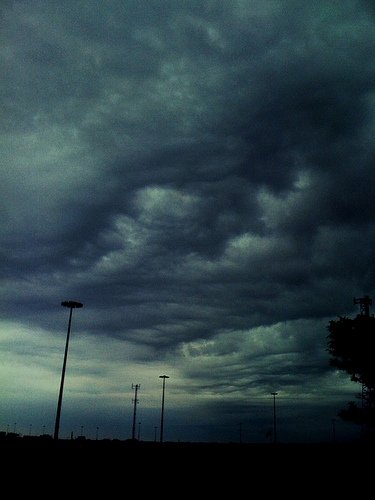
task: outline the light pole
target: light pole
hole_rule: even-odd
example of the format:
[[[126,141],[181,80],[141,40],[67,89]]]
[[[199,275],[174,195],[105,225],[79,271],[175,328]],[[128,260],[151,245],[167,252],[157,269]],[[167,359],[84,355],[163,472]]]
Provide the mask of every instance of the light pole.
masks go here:
[[[160,443],[164,442],[163,441],[163,437],[164,417],[164,409],[165,389],[165,379],[170,377],[166,375],[163,375],[158,377],[163,379],[162,392],[162,400],[161,413],[160,432]]]
[[[54,439],[57,440],[59,436],[60,417],[63,393],[65,375],[67,358],[69,342],[71,326],[72,314],[72,310],[75,308],[79,308],[84,307],[82,303],[74,301],[62,301],[61,305],[70,309],[67,335],[65,348],[63,364],[62,371],[59,394],[57,408],[55,424],[54,435]]]
[[[275,444],[277,442],[276,423],[276,395],[279,393],[275,392],[271,392],[271,394],[273,397],[273,434],[274,439],[273,440]]]

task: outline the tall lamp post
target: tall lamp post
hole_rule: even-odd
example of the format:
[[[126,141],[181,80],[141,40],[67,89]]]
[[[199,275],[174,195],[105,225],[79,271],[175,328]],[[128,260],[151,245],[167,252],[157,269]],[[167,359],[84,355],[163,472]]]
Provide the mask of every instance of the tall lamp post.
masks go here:
[[[275,444],[277,442],[276,423],[276,395],[279,393],[275,392],[271,392],[271,394],[273,397],[273,435],[274,439],[273,440]]]
[[[158,377],[163,379],[162,392],[162,399],[161,414],[160,433],[160,443],[164,442],[163,441],[164,420],[164,410],[165,390],[165,379],[170,377],[166,375],[163,375]]]
[[[62,371],[59,394],[57,408],[55,424],[54,435],[54,439],[57,440],[59,436],[60,417],[63,393],[65,375],[67,358],[69,342],[71,328],[72,312],[73,308],[79,308],[84,307],[82,303],[74,301],[62,301],[61,305],[70,309],[67,335],[65,348],[63,364]]]

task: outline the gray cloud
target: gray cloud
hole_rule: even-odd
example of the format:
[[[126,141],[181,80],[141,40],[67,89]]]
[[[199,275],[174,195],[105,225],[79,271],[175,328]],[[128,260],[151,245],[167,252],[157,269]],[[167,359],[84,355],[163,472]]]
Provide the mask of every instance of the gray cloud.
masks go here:
[[[331,391],[338,383],[326,357],[326,323],[340,314],[356,314],[351,298],[374,293],[373,157],[374,103],[374,18],[371,2],[351,0],[340,2],[195,2],[72,2],[5,2],[1,8],[2,127],[1,197],[2,315],[5,331],[45,331],[34,347],[25,348],[19,364],[44,370],[42,360],[33,357],[33,348],[42,349],[55,378],[59,377],[57,334],[66,329],[60,301],[73,298],[85,304],[76,315],[75,336],[88,340],[92,356],[98,343],[108,346],[109,355],[96,357],[99,372],[92,378],[102,396],[109,387],[98,381],[119,369],[116,352],[130,353],[127,376],[163,368],[173,370],[180,393],[196,394],[198,407],[213,415],[225,406],[227,414],[243,411],[241,392],[258,399],[278,386],[288,399],[304,394],[317,406],[338,404]],[[2,345],[4,356],[20,356],[19,347],[6,339]],[[340,398],[345,399],[353,388],[343,377]],[[71,375],[76,383],[87,381],[82,370]],[[325,402],[315,399],[317,388],[326,395]],[[102,410],[106,415],[115,398]]]

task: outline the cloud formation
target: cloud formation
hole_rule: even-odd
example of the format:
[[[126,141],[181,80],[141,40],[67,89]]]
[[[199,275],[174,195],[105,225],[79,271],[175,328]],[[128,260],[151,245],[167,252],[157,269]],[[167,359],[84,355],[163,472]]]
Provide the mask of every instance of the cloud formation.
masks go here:
[[[270,391],[277,390],[287,405],[308,397],[315,407],[327,405],[326,424],[340,407],[333,393],[340,394],[344,403],[357,389],[329,367],[326,349],[326,324],[340,314],[357,314],[352,297],[374,294],[374,142],[374,65],[371,56],[375,49],[374,11],[369,1],[349,0],[328,2],[239,0],[231,1],[63,1],[55,2],[7,1],[0,7],[2,88],[1,97],[1,199],[2,355],[9,394],[2,423],[3,427],[25,406],[32,405],[34,390],[43,398],[52,420],[61,364],[66,318],[60,304],[62,300],[80,300],[85,307],[75,314],[65,405],[76,390],[83,405],[95,405],[110,420],[111,408],[125,407],[122,391],[140,378],[150,391],[144,404],[157,415],[160,392],[159,375],[168,370],[171,404],[175,410],[186,405],[187,394],[198,404],[197,426],[210,414],[220,421],[223,406],[236,422],[248,411],[249,401],[261,401],[270,412]],[[124,438],[128,429],[120,430],[119,417],[115,429]],[[211,438],[224,439],[224,434],[209,432]],[[131,394],[126,410],[131,414]]]

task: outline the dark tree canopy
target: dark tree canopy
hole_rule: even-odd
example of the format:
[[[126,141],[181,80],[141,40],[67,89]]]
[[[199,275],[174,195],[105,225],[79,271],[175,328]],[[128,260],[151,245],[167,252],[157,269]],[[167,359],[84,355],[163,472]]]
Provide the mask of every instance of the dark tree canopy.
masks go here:
[[[352,380],[363,384],[370,388],[375,388],[375,318],[372,316],[365,316],[359,315],[354,319],[350,319],[345,317],[341,317],[336,321],[330,321],[328,327],[329,332],[328,341],[328,350],[331,356],[330,360],[330,364],[350,374]]]
[[[365,424],[373,428],[375,421],[375,327],[375,317],[361,314],[354,319],[343,317],[339,317],[339,319],[330,321],[328,327],[329,332],[328,339],[328,351],[330,354],[330,364],[338,369],[346,371],[350,376],[352,381],[362,384],[361,395],[361,404],[359,405],[353,402],[348,403],[347,408],[340,411],[339,416],[345,420],[360,424]]]

